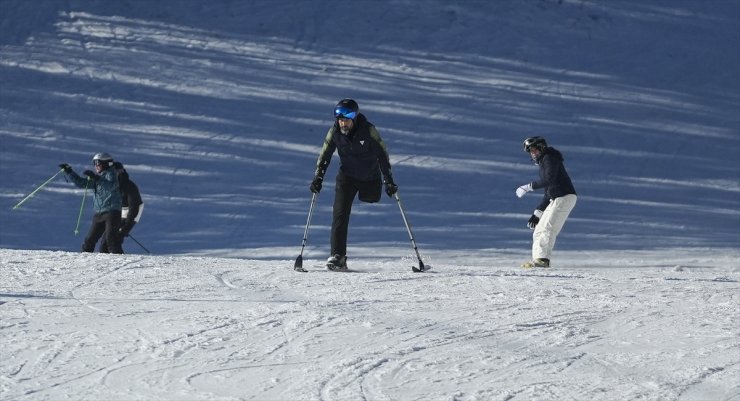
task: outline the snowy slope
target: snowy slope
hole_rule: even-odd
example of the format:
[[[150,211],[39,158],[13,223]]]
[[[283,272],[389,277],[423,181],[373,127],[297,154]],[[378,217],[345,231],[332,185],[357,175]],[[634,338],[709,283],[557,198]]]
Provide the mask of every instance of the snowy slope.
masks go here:
[[[288,268],[292,260],[256,261],[202,257],[125,255],[119,256],[58,252],[0,250],[4,280],[0,292],[3,350],[0,371],[1,399],[35,400],[515,400],[739,400],[740,340],[737,320],[740,271],[724,268],[732,259],[694,252],[676,253],[673,266],[666,266],[660,253],[608,253],[613,265],[595,267],[582,258],[566,253],[573,265],[546,271],[512,270],[516,255],[490,254],[485,265],[474,265],[476,259],[458,258],[455,266],[415,274],[398,262],[357,261],[350,265],[358,273],[334,273],[317,269],[299,275]]]
[[[480,1],[275,1],[0,0],[0,343],[0,399],[35,400],[75,399],[440,400],[740,400],[740,328],[738,324],[740,263],[740,1],[622,0],[614,3],[573,0]],[[354,274],[330,274],[319,269],[327,254],[333,186],[328,178],[320,195],[304,258],[311,273],[297,274],[290,269],[298,254],[310,199],[308,187],[334,103],[347,96],[356,98],[389,147],[396,180],[425,263],[435,266],[427,275],[409,272],[415,258],[396,204],[386,197],[378,205],[355,204],[350,231],[349,262]],[[68,162],[79,172],[91,167],[92,154],[105,150],[121,160],[142,190],[147,209],[134,235],[154,256],[127,240],[124,256],[77,253],[92,212],[90,202],[83,206],[80,236],[74,233],[84,193],[59,177],[16,210],[11,208]],[[580,200],[558,240],[552,270],[523,271],[515,267],[529,256],[531,232],[524,226],[540,194],[516,198],[513,190],[538,174],[520,147],[522,139],[541,134],[563,152]],[[337,172],[336,156],[327,176]]]

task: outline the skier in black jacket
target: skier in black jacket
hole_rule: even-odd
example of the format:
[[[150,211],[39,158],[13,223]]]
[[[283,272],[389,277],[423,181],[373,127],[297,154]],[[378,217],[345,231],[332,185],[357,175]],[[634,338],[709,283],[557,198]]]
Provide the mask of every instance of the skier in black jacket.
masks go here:
[[[573,185],[564,165],[562,153],[548,145],[543,137],[536,136],[525,139],[524,144],[524,149],[539,167],[539,180],[518,187],[515,194],[520,198],[528,192],[539,189],[544,188],[545,192],[541,202],[534,211],[528,222],[528,227],[533,230],[532,260],[521,265],[526,268],[539,267],[550,267],[550,257],[558,235],[577,201],[577,196]]]
[[[349,220],[354,197],[359,194],[359,199],[364,202],[372,203],[380,201],[383,182],[388,196],[393,196],[398,188],[393,179],[387,149],[375,126],[368,121],[364,115],[360,113],[358,103],[351,99],[342,99],[334,109],[335,122],[326,135],[323,146],[318,158],[315,175],[310,186],[311,193],[320,193],[324,175],[336,149],[340,158],[340,165],[336,180],[331,237],[331,256],[326,263],[329,270],[347,270],[346,250]]]
[[[112,165],[118,177],[119,185],[122,201],[122,218],[120,228],[116,237],[121,248],[125,237],[129,236],[130,232],[137,223],[143,210],[143,203],[138,186],[131,180],[122,163],[115,161]],[[107,253],[108,249],[107,241],[102,241],[100,248],[100,252]]]

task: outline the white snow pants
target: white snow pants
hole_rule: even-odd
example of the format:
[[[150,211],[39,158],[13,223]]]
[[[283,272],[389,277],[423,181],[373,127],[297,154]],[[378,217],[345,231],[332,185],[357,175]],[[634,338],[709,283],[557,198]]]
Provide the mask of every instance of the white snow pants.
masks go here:
[[[551,201],[544,211],[533,233],[532,258],[536,259],[540,258],[549,259],[555,244],[557,236],[560,232],[564,224],[575,205],[578,197],[572,193],[555,199]]]

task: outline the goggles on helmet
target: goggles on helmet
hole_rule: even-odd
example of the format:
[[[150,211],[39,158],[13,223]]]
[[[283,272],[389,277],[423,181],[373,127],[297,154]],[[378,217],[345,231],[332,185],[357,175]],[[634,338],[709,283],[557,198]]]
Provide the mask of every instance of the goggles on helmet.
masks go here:
[[[357,116],[358,112],[347,107],[341,106],[339,106],[335,108],[334,113],[335,118],[340,118],[353,119]]]
[[[534,136],[536,137],[532,137],[525,139],[524,144],[523,142],[525,152],[529,153],[533,147],[541,150],[542,148],[547,146],[547,144],[544,138],[539,136]]]

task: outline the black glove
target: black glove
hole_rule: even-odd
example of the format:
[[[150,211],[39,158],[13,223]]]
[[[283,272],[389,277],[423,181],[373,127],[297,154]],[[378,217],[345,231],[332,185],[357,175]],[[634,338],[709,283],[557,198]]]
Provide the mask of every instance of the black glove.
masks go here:
[[[63,164],[59,164],[59,166],[65,173],[69,173],[73,171],[71,166],[70,165],[66,163],[61,163]]]
[[[311,185],[310,186],[310,192],[318,194],[321,190],[322,188],[323,176],[319,175],[316,175],[312,181]]]
[[[529,229],[534,229],[539,222],[540,218],[541,217],[543,212],[539,210],[536,209],[528,221],[527,225]]]
[[[97,180],[98,176],[92,171],[90,170],[86,170],[82,173],[86,176],[91,180]]]
[[[122,224],[120,228],[119,227],[119,232],[121,236],[126,237],[128,237],[131,230],[136,223],[135,221],[130,221],[127,219],[122,222]]]
[[[389,176],[390,177],[386,177],[384,182],[385,184],[385,191],[388,196],[391,197],[398,191],[398,186],[394,183],[393,178]]]

